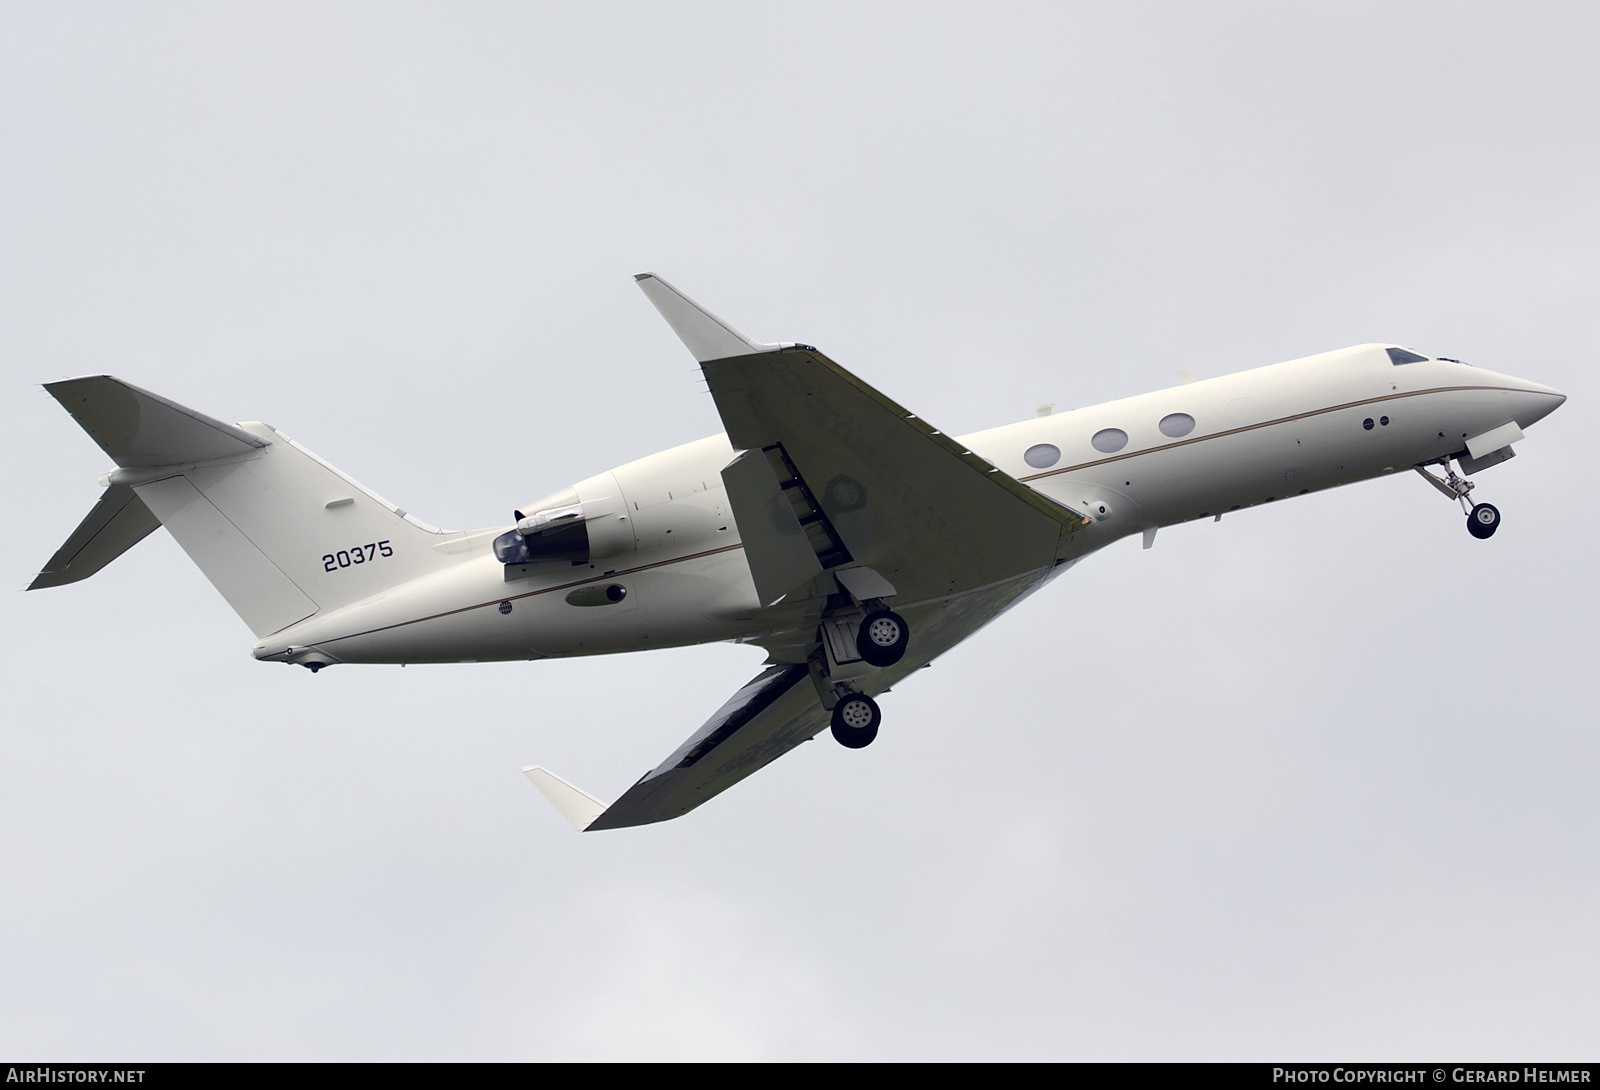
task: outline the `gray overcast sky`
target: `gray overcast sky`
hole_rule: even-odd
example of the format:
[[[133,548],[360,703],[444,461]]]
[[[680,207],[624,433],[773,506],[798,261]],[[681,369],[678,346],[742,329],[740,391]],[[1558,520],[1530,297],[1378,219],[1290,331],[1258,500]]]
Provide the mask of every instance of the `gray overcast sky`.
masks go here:
[[[1593,706],[1596,504],[1583,490],[1596,426],[1598,8],[1591,4],[1342,3],[1322,4],[8,4],[0,9],[0,412],[11,443],[0,821],[0,1054],[55,1059],[1593,1058],[1600,1015],[1600,762]],[[106,458],[35,383],[108,371],[222,419],[264,419],[429,522],[474,527],[609,466],[720,430],[693,363],[630,281],[656,269],[760,340],[805,339],[950,433],[1020,420],[1044,400],[1068,408],[1364,341],[1393,340],[1549,383],[1572,397],[1479,486],[1506,518],[1492,542],[1470,540],[1458,512],[1414,478],[1382,480],[1110,547],[888,697],[884,733],[869,751],[808,745],[682,821],[617,833],[577,836],[517,772],[538,761],[607,796],[656,763],[757,669],[753,649],[723,646],[569,662],[309,672],[251,661],[249,633],[163,532],[84,584],[25,595],[20,590],[93,503]]]

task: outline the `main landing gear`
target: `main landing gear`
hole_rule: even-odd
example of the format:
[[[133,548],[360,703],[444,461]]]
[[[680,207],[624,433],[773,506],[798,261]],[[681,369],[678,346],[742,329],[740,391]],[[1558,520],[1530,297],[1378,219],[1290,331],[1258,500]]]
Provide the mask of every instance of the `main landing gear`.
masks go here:
[[[1469,506],[1469,497],[1475,483],[1457,476],[1447,459],[1442,461],[1446,476],[1442,479],[1429,472],[1421,465],[1413,467],[1421,476],[1444,495],[1460,503],[1462,509],[1467,515],[1467,527],[1470,534],[1476,539],[1486,539],[1494,535],[1502,519],[1497,508],[1487,502]]]
[[[875,700],[857,689],[857,680],[902,661],[909,641],[910,629],[904,618],[889,608],[881,598],[868,599],[853,607],[848,603],[837,603],[836,612],[824,616],[819,633],[821,647],[812,660],[812,676],[825,707],[831,708],[831,729],[834,739],[847,748],[862,749],[875,739],[883,716]]]
[[[862,621],[857,634],[856,645],[860,657],[870,665],[881,668],[892,665],[903,657],[909,637],[909,628],[901,615],[886,609],[879,609],[869,613]]]
[[[882,717],[879,707],[872,698],[861,693],[852,692],[841,697],[832,712],[831,731],[835,740],[847,748],[858,749],[866,747],[876,738]]]

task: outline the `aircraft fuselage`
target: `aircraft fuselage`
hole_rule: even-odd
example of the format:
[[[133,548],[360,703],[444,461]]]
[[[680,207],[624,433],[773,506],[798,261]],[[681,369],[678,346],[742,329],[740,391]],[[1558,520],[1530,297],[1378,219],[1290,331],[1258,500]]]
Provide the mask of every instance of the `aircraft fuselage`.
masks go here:
[[[959,438],[967,448],[1033,489],[1091,519],[1067,540],[1053,568],[1041,569],[1039,582],[1120,537],[1277,501],[1438,461],[1462,452],[1468,439],[1513,421],[1524,429],[1554,410],[1565,396],[1538,384],[1441,359],[1396,364],[1383,346],[1369,344],[994,428]],[[460,560],[430,575],[292,625],[255,645],[256,657],[280,661],[394,663],[507,660],[608,653],[718,641],[750,641],[815,622],[816,601],[761,607],[720,474],[735,452],[720,434],[621,466],[573,486],[593,521],[594,557],[504,565],[490,547],[506,526],[445,535],[433,547]]]

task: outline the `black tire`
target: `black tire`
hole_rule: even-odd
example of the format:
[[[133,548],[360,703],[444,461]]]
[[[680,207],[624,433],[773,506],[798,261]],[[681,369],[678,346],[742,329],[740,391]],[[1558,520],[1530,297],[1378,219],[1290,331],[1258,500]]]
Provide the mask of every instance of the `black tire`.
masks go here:
[[[1468,517],[1468,531],[1474,538],[1487,539],[1495,533],[1501,521],[1500,513],[1493,505],[1482,503],[1474,506]]]
[[[890,610],[879,610],[868,614],[863,620],[859,628],[856,642],[858,653],[869,664],[875,667],[886,667],[898,662],[904,655],[909,639],[909,627],[901,616]]]
[[[836,741],[847,748],[859,749],[871,744],[876,737],[881,720],[881,713],[875,701],[863,694],[853,693],[843,698],[836,704],[832,714],[831,731]]]

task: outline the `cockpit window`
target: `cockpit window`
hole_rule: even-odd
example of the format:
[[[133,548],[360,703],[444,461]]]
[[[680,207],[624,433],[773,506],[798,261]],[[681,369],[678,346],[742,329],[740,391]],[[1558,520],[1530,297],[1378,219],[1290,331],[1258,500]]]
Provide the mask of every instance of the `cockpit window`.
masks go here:
[[[1389,357],[1394,365],[1400,365],[1426,361],[1429,358],[1399,347],[1391,347],[1386,350]]]

